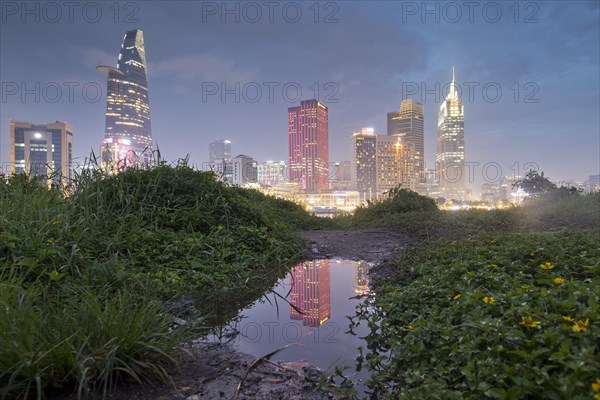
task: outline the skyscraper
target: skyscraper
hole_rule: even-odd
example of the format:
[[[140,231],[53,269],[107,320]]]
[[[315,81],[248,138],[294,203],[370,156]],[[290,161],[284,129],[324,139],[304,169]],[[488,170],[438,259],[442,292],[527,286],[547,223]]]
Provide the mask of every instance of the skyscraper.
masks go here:
[[[290,181],[299,182],[301,188],[308,192],[316,192],[328,189],[328,108],[316,99],[301,101],[300,106],[288,108],[288,162]]]
[[[375,196],[376,190],[376,179],[377,175],[376,166],[376,135],[373,128],[362,128],[361,132],[354,132],[351,137],[352,160],[351,175],[352,185],[365,199],[368,193],[370,199]]]
[[[44,125],[37,125],[27,122],[19,122],[10,120],[10,173],[25,173],[31,176],[36,175],[48,177],[48,184],[59,185],[63,187],[71,183],[74,176],[73,153],[73,128],[66,123],[58,121]]]
[[[441,105],[438,117],[437,151],[436,160],[436,168],[441,192],[445,198],[452,199],[465,199],[466,195],[466,176],[467,172],[465,168],[464,119],[462,101],[457,92],[453,67],[453,73],[452,80],[447,97]]]
[[[391,112],[387,114],[387,135],[392,136],[401,137],[406,150],[409,154],[410,159],[407,163],[408,173],[405,180],[402,183],[403,187],[420,192],[425,192],[426,187],[425,182],[424,141],[424,121],[423,104],[412,99],[406,99],[401,102],[399,111],[395,112]]]
[[[257,164],[252,157],[246,155],[240,154],[235,157],[231,160],[232,170],[232,183],[235,185],[243,185],[249,183],[256,183],[258,177]]]
[[[376,190],[379,195],[394,188],[401,184],[405,186],[409,179],[409,168],[411,160],[410,156],[411,154],[410,147],[404,143],[403,137],[395,136],[376,135]]]
[[[231,161],[231,141],[227,140],[219,140],[209,144],[209,160],[211,164],[218,161]]]
[[[117,67],[103,66],[98,66],[97,70],[108,75],[107,88],[105,137],[101,146],[101,160],[103,167],[109,170],[121,169],[129,166],[148,165],[152,159],[152,139],[145,52],[143,31],[139,30],[132,30],[125,33],[118,59]]]

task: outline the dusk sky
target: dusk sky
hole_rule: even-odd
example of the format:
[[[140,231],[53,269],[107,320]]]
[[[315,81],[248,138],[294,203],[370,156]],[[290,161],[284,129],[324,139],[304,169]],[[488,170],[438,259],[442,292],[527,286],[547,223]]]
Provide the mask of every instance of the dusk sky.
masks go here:
[[[171,160],[188,155],[197,166],[208,160],[208,143],[220,139],[231,139],[233,156],[243,152],[259,161],[287,159],[287,108],[316,95],[329,107],[329,162],[350,160],[349,134],[367,125],[386,135],[386,113],[398,110],[401,99],[409,97],[425,102],[425,157],[428,168],[434,168],[437,115],[444,93],[435,94],[436,83],[441,91],[450,81],[454,65],[464,104],[466,162],[478,162],[473,192],[478,194],[484,164],[497,162],[506,176],[517,162],[521,171],[526,163],[533,162],[551,178],[584,180],[590,175],[600,173],[600,1],[478,2],[471,11],[465,2],[389,2],[357,1],[268,3],[170,1],[110,2],[81,2],[70,17],[68,3],[27,2],[32,14],[21,15],[24,2],[3,1],[0,34],[0,79],[2,83],[0,119],[0,158],[4,166],[9,161],[9,119],[43,124],[59,120],[74,126],[76,155],[80,161],[98,148],[104,136],[106,77],[95,70],[97,64],[116,66],[120,46],[126,30],[143,29],[145,40],[153,136],[164,158]],[[220,93],[209,95],[207,88],[226,86],[234,91],[236,81],[240,83],[239,103],[232,92],[222,99]],[[33,94],[22,95],[23,86],[34,92],[39,82],[39,103]],[[78,83],[70,100],[68,82]],[[223,15],[223,7],[238,11],[239,23],[234,12]],[[407,89],[417,87],[419,91],[408,96]],[[465,82],[473,88],[471,97]],[[88,87],[87,98],[81,89]]]

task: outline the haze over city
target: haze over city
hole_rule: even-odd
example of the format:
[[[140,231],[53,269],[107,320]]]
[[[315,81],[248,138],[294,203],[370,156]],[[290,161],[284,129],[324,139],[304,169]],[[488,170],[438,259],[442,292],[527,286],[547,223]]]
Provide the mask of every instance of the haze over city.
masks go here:
[[[583,180],[599,171],[599,59],[598,2],[562,2],[482,3],[472,9],[459,2],[343,2],[281,3],[247,7],[240,3],[200,2],[124,2],[73,8],[59,2],[57,9],[31,4],[29,14],[16,2],[16,10],[3,3],[0,70],[3,87],[0,115],[0,155],[3,163],[9,162],[9,119],[42,123],[58,120],[70,123],[75,130],[75,159],[81,161],[93,151],[97,152],[104,135],[106,77],[95,70],[96,65],[114,66],[125,30],[144,30],[153,139],[167,161],[188,155],[197,167],[208,160],[208,144],[219,139],[231,139],[234,154],[244,153],[258,160],[287,160],[287,108],[298,105],[301,100],[317,98],[329,108],[329,162],[350,160],[350,135],[365,126],[386,135],[386,113],[398,110],[401,100],[411,97],[424,103],[426,168],[434,168],[437,115],[454,67],[464,103],[466,161],[475,163],[475,182],[468,185],[476,194],[482,181],[481,166],[493,161],[500,165],[504,176],[532,161],[551,178]],[[57,100],[55,85],[63,89]],[[37,89],[39,97],[24,92]],[[69,99],[69,85],[75,88]]]

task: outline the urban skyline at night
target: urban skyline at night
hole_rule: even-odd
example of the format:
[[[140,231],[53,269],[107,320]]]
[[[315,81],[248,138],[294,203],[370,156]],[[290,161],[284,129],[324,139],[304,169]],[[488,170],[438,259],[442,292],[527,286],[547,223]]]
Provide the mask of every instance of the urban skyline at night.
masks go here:
[[[493,176],[499,166],[502,176],[525,172],[525,166],[536,166],[552,178],[584,180],[598,172],[598,54],[588,49],[598,48],[597,18],[598,7],[596,2],[578,2],[563,10],[560,2],[540,4],[532,21],[525,22],[524,12],[517,19],[506,9],[501,20],[493,22],[479,15],[471,22],[454,23],[443,16],[412,16],[400,5],[386,3],[385,12],[374,3],[339,2],[334,17],[337,22],[326,23],[322,14],[317,24],[308,9],[296,24],[281,18],[253,23],[226,15],[225,21],[203,14],[201,6],[178,2],[179,7],[167,7],[159,3],[154,9],[140,3],[133,22],[120,16],[117,23],[107,16],[95,23],[77,17],[72,23],[56,24],[6,15],[2,27],[2,105],[0,115],[0,156],[4,164],[9,161],[8,120],[42,123],[58,120],[68,122],[76,130],[75,161],[83,162],[104,135],[106,83],[94,69],[97,64],[114,65],[117,44],[127,30],[142,29],[145,35],[154,137],[163,157],[170,161],[189,155],[192,163],[200,168],[207,160],[208,143],[229,138],[238,153],[246,154],[260,161],[286,159],[287,131],[283,110],[311,98],[317,98],[329,109],[329,160],[336,163],[352,158],[348,137],[366,125],[383,134],[386,130],[386,113],[399,107],[402,100],[411,99],[424,103],[424,159],[427,169],[435,168],[437,111],[448,90],[450,68],[454,65],[459,73],[457,85],[466,109],[467,161],[473,164],[474,181],[467,185],[476,194],[484,181],[484,168],[494,163]],[[309,35],[322,38],[313,48],[305,48],[297,60],[317,60],[304,70],[265,50],[269,47],[281,48],[310,26]],[[360,18],[365,22],[378,20],[381,26],[363,37],[354,37],[350,28]],[[8,33],[37,37],[27,52],[7,41]],[[520,35],[528,39],[504,45],[496,42],[493,53],[486,44],[490,37],[498,35]],[[58,68],[51,49],[69,59],[68,65]],[[350,34],[348,50],[334,45],[336,38]],[[169,47],[165,30],[170,28],[181,40]],[[52,103],[55,85],[62,89],[61,97]],[[248,51],[243,43],[251,38],[256,51]],[[65,43],[64,49],[53,47],[48,40]],[[43,36],[36,33],[51,25],[53,30]],[[560,35],[547,31],[548,26],[559,27]],[[42,69],[28,59],[44,60]],[[356,61],[350,55],[359,51],[364,55]],[[215,45],[220,41],[229,44],[226,50]],[[387,49],[393,44],[399,49],[392,54]],[[258,53],[268,54],[262,62],[256,57]],[[16,69],[14,58],[24,60]],[[243,38],[237,42],[231,41],[233,35]],[[165,15],[158,25],[159,11]]]

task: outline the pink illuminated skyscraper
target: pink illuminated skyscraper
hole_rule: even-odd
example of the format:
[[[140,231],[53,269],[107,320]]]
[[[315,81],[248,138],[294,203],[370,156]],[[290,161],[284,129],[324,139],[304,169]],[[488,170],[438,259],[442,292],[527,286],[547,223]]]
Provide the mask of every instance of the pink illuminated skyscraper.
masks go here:
[[[291,182],[299,182],[302,189],[308,192],[317,192],[328,189],[328,108],[316,99],[301,101],[300,106],[288,108],[288,145],[289,177]]]

